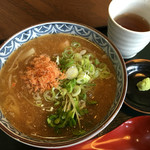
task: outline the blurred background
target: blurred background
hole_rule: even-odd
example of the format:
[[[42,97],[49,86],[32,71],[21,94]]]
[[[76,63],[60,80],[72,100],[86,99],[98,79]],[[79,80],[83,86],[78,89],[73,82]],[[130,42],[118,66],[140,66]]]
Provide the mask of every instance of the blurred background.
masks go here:
[[[40,23],[52,21],[70,21],[78,23],[82,23],[93,27],[97,27],[106,26],[107,24],[108,10],[107,12],[108,6],[111,0],[0,0],[0,40],[6,39],[21,30],[32,25],[34,25]]]

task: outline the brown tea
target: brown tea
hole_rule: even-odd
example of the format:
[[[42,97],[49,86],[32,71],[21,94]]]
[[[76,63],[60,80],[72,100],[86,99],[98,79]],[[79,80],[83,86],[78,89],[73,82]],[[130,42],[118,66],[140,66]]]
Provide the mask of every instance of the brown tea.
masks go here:
[[[140,16],[135,14],[130,13],[126,13],[121,15],[120,15],[115,18],[115,21],[123,27],[128,29],[131,30],[141,32],[149,31],[150,30],[150,26],[147,20]]]

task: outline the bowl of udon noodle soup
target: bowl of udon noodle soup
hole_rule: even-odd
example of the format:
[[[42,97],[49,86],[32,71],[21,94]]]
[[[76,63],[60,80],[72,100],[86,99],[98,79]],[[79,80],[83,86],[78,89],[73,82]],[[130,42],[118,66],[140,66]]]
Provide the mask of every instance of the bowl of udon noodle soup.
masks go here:
[[[0,128],[7,134],[18,141],[35,147],[46,148],[64,148],[78,144],[92,138],[101,132],[108,126],[118,113],[123,103],[126,91],[127,83],[125,65],[121,55],[111,42],[103,34],[92,28],[81,24],[66,22],[48,22],[32,26],[14,35],[3,44],[0,49]]]

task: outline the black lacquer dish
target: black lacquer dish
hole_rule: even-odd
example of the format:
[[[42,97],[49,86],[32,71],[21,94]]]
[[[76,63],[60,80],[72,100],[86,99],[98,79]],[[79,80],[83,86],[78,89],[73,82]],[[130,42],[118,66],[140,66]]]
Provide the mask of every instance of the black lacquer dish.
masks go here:
[[[130,107],[135,110],[146,114],[150,114],[150,90],[146,91],[139,91],[136,85],[137,83],[147,77],[150,77],[150,60],[144,59],[133,59],[135,60],[130,60],[126,62],[126,66],[128,78],[128,87],[127,94],[125,100],[125,104],[126,104]]]

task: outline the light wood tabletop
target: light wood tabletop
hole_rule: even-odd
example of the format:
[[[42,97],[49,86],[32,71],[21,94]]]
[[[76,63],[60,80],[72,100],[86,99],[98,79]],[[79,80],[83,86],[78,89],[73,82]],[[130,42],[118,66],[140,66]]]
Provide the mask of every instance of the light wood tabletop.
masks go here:
[[[107,9],[109,4],[111,0],[0,0],[0,40],[5,39],[7,39],[14,34],[23,29],[30,26],[40,23],[54,21],[70,21],[74,22],[81,23],[92,26],[93,27],[98,27],[107,25],[107,21],[108,13]]]

